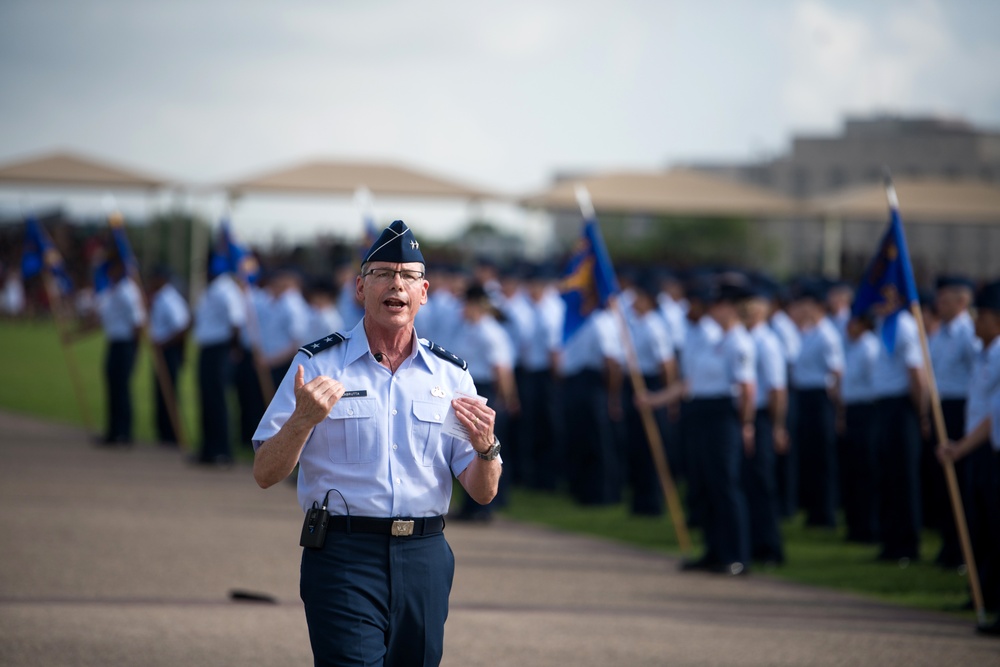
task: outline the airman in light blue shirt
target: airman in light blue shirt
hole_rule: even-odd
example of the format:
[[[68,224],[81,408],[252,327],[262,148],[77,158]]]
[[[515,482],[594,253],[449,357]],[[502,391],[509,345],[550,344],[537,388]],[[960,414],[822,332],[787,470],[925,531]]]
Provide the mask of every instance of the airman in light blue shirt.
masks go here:
[[[890,355],[884,343],[880,346],[878,359],[873,374],[873,392],[875,399],[903,395],[911,393],[911,382],[914,377],[913,372],[923,368],[923,360],[917,324],[912,315],[904,310],[897,314],[897,326],[894,352]],[[876,334],[881,340],[884,319],[877,320]]]

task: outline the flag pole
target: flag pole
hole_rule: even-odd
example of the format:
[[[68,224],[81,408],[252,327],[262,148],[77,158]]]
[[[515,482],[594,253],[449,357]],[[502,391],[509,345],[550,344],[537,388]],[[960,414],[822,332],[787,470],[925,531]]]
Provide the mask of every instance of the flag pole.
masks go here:
[[[72,387],[85,427],[90,434],[95,434],[93,418],[89,406],[74,352],[66,330],[62,299],[56,286],[50,269],[47,265],[42,274],[42,282],[49,300],[57,331],[66,361]]]
[[[135,282],[142,296],[147,315],[145,322],[142,328],[143,336],[148,342],[151,349],[154,363],[154,373],[167,409],[168,416],[179,444],[183,450],[188,451],[188,443],[184,427],[180,416],[173,385],[161,347],[154,342],[149,335],[149,314],[151,314],[151,302],[144,287],[136,262],[125,262],[123,257],[123,263],[129,275]],[[109,214],[109,223],[115,221],[119,224],[123,224],[123,215],[116,209]]]
[[[986,620],[985,607],[977,568],[972,548],[965,514],[953,461],[948,459],[942,462],[955,522],[964,558],[967,568],[971,592],[979,624],[984,624]],[[931,360],[927,335],[921,308],[918,302],[911,302],[910,310],[917,323],[925,372],[928,385],[930,401],[938,444],[947,444],[949,440],[934,371]],[[891,180],[887,175],[886,182],[886,191],[890,206],[898,210],[898,198]]]
[[[644,404],[638,407],[650,452],[675,530],[682,553],[686,554],[690,552],[691,544],[683,509],[666,457],[661,433],[652,413],[652,408]],[[647,388],[640,370],[633,340],[618,298],[612,297],[610,304],[615,315],[625,347],[627,363],[634,394],[640,396],[647,393]],[[587,191],[583,186],[576,186],[576,196],[582,213],[585,219],[596,219],[596,214]]]

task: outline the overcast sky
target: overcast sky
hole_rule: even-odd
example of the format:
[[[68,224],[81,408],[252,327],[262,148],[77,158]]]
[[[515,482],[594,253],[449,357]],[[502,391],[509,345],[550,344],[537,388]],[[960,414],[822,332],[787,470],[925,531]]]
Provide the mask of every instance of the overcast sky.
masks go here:
[[[486,187],[514,193],[542,188],[555,170],[657,167],[680,161],[755,158],[783,151],[794,132],[836,132],[845,114],[881,112],[961,116],[992,129],[1000,126],[1000,2],[967,0],[884,1],[820,0],[607,2],[524,0],[488,2],[368,0],[364,2],[289,0],[266,2],[206,0],[0,0],[0,161],[58,148],[74,148],[183,181],[216,182],[315,156],[397,160]]]

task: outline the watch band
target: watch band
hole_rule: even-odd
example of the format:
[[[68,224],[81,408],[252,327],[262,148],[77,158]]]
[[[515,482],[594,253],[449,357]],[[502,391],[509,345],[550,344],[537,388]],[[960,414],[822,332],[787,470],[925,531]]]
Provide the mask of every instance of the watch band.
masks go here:
[[[500,449],[501,447],[499,439],[494,436],[494,444],[485,452],[475,452],[480,459],[487,461],[495,460],[499,455]]]

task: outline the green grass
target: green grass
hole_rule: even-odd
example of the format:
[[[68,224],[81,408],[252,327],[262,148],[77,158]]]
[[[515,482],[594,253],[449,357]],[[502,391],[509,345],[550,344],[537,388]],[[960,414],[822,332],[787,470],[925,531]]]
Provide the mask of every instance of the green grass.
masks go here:
[[[78,373],[84,402],[82,407],[72,384],[69,361],[52,320],[0,320],[0,370],[3,380],[0,384],[0,408],[63,423],[85,425],[84,410],[89,411],[94,435],[103,434],[106,422],[106,396],[103,379],[105,340],[99,331],[70,344],[70,353]],[[153,371],[149,345],[141,344],[132,381],[134,437],[141,442],[155,442]],[[199,409],[197,400],[196,369],[197,352],[192,342],[189,346],[178,380],[179,408],[190,449],[197,445]],[[238,457],[249,458],[248,448],[234,447],[234,452]],[[230,411],[233,418],[232,433],[237,433],[235,404]]]
[[[967,580],[953,572],[945,572],[930,564],[940,544],[935,535],[928,533],[923,541],[922,561],[903,569],[894,564],[875,563],[876,548],[846,544],[838,533],[803,528],[798,520],[783,525],[788,564],[768,573],[773,576],[800,583],[850,591],[901,604],[928,609],[954,611],[967,599]],[[0,409],[31,415],[68,424],[84,424],[70,380],[65,357],[52,322],[0,321]],[[577,506],[566,495],[514,490],[504,514],[512,519],[599,537],[666,553],[680,553],[676,537],[669,519],[631,517],[624,504],[598,508]],[[72,348],[97,434],[104,427],[105,399],[101,370],[104,346],[102,335],[98,334],[74,344]],[[152,371],[147,345],[142,345],[133,380],[135,438],[141,441],[154,441]],[[196,440],[198,409],[194,375],[195,349],[191,349],[180,378],[181,409],[189,439]],[[234,448],[241,456],[249,456],[243,448]]]
[[[954,571],[944,571],[932,564],[940,545],[937,535],[929,532],[923,536],[921,560],[902,569],[898,564],[875,562],[877,547],[845,543],[842,532],[802,527],[802,519],[786,521],[782,528],[786,551],[786,565],[767,570],[768,575],[794,582],[848,591],[903,605],[941,611],[957,611],[968,598],[968,580]],[[577,505],[566,495],[514,489],[510,496],[510,502],[503,512],[504,516],[520,521],[542,525],[565,531],[586,534],[670,554],[681,554],[673,525],[668,519],[631,516],[625,504],[602,507],[584,507]],[[701,549],[698,531],[691,531],[695,556]]]

